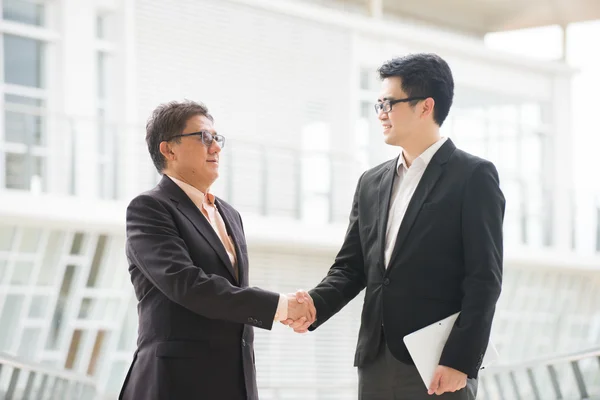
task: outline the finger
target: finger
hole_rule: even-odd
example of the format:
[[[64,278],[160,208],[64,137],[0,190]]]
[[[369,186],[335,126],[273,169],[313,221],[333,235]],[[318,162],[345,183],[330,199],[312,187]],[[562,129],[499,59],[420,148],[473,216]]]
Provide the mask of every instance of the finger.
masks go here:
[[[291,326],[293,329],[297,329],[303,326],[306,322],[306,317],[302,317],[295,321],[294,322]]]
[[[445,383],[443,377],[440,380],[439,386],[435,392],[436,395],[441,395],[449,391],[448,385]]]
[[[429,385],[428,394],[431,395],[435,393],[438,389],[440,384],[441,374],[439,371],[436,371],[432,380],[431,384]]]
[[[296,301],[297,299],[298,303],[304,303],[306,299],[306,295],[305,297],[306,292],[300,289],[299,288],[296,292],[295,297],[296,295]]]

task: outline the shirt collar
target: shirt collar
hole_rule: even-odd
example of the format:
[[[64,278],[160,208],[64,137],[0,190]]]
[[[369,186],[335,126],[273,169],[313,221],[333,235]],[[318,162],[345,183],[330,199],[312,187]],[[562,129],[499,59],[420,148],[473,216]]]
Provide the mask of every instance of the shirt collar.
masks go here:
[[[447,141],[448,137],[441,137],[438,141],[433,144],[422,153],[413,161],[413,165],[417,164],[423,167],[427,167],[430,162],[435,154],[443,144]],[[406,162],[403,155],[403,150],[402,150],[398,159],[397,168],[396,172],[399,176],[402,166],[406,172],[407,169]]]
[[[169,175],[166,175],[180,187],[193,202],[196,206],[200,208],[205,202],[212,205],[215,201],[215,197],[208,189],[206,194],[191,185],[188,184]]]

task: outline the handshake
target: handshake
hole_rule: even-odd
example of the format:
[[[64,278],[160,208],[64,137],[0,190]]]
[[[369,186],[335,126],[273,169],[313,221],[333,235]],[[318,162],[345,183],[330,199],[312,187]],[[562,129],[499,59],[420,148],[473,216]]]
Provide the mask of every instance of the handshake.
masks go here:
[[[280,321],[283,324],[289,326],[297,333],[306,333],[310,325],[313,324],[316,319],[316,309],[313,301],[310,295],[305,291],[299,290],[294,294],[287,294],[288,306],[287,320]]]

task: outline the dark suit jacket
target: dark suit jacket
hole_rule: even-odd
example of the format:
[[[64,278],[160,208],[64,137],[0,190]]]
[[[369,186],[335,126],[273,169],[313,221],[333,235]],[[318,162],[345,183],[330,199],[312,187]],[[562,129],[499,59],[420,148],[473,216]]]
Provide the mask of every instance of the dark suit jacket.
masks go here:
[[[217,207],[235,244],[240,277],[238,282],[224,247],[211,225],[185,193],[168,177],[164,176],[157,187],[133,199],[127,209],[127,237],[126,250],[131,278],[138,301],[139,326],[137,350],[123,386],[120,398],[126,400],[193,400],[258,399],[255,374],[253,346],[253,326],[271,329],[280,294],[248,287],[248,256],[241,218],[238,212],[222,200],[216,199]]]
[[[310,293],[317,309],[317,320],[309,329],[315,329],[330,318],[366,287],[362,319],[355,358],[355,366],[365,365],[377,355],[383,328],[388,347],[396,358],[407,363],[412,361],[403,341],[404,336],[456,312],[462,311],[444,348],[440,363],[464,372],[473,378],[477,376],[489,338],[496,303],[501,291],[503,249],[502,230],[505,202],[499,183],[497,172],[493,164],[457,149],[448,139],[433,156],[410,202],[402,222],[388,268],[384,268],[384,246],[391,192],[398,159],[391,160],[365,172],[358,182],[345,240],[326,278]]]

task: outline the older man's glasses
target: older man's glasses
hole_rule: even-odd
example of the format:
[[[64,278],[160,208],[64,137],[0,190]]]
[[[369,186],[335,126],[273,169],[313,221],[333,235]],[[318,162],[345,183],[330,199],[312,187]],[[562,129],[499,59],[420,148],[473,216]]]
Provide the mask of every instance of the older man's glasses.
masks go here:
[[[387,113],[391,112],[392,108],[393,105],[398,103],[407,102],[426,99],[428,97],[408,97],[408,98],[392,100],[387,99],[381,102],[376,103],[374,106],[376,113],[378,114],[381,112]]]
[[[203,144],[209,147],[212,145],[213,141],[217,142],[220,148],[223,148],[225,144],[225,137],[221,135],[217,134],[213,135],[211,132],[205,131],[201,131],[197,132],[177,135],[170,138],[169,141],[179,137],[200,136]]]

